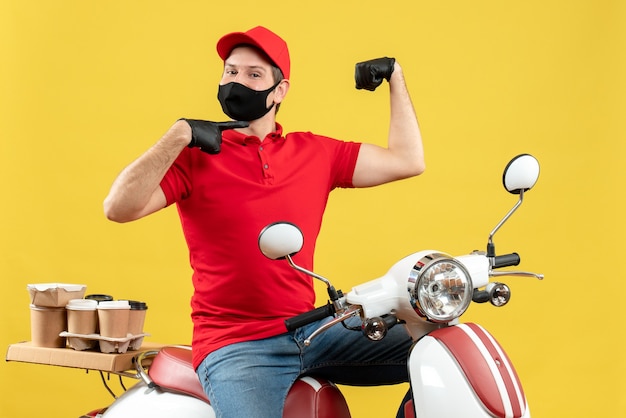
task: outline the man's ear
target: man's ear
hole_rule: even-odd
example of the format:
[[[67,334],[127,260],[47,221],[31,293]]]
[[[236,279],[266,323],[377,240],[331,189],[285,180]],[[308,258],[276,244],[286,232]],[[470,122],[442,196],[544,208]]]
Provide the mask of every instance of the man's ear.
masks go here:
[[[283,79],[275,89],[274,92],[275,92],[274,97],[274,103],[278,104],[282,102],[287,94],[288,91],[290,86],[290,83],[288,79]]]

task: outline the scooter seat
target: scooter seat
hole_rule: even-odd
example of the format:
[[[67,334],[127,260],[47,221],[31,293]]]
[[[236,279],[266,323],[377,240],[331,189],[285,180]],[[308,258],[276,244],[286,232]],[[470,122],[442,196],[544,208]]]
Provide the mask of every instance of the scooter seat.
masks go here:
[[[148,371],[148,374],[154,383],[163,389],[170,390],[187,394],[208,402],[209,401],[205,394],[199,379],[192,365],[192,353],[190,348],[177,346],[167,346],[162,348],[153,360]]]
[[[345,399],[337,387],[332,383],[323,379],[307,376],[297,380],[289,391],[285,404],[283,418],[351,418]],[[183,393],[200,399],[209,402],[203,390],[199,379],[192,365],[192,354],[190,348],[178,346],[169,346],[161,349],[152,361],[148,373],[153,382],[162,389]]]

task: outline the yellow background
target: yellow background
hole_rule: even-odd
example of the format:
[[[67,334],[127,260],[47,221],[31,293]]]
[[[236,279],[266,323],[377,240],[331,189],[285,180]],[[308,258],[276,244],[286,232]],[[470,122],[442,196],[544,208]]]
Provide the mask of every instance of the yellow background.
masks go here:
[[[619,0],[569,1],[362,1],[268,2],[150,1],[3,1],[0,6],[0,281],[0,348],[29,338],[28,283],[50,282],[86,283],[89,293],[109,293],[119,298],[144,299],[149,305],[146,328],[155,342],[188,343],[190,339],[189,299],[191,290],[186,250],[174,208],[132,224],[118,225],[105,221],[100,205],[118,171],[157,140],[177,117],[224,119],[215,98],[221,67],[213,47],[221,34],[262,24],[274,29],[290,43],[292,58],[292,88],[278,118],[287,130],[308,130],[343,139],[386,143],[389,98],[385,88],[373,93],[354,90],[354,62],[386,55],[396,57],[402,64],[423,131],[428,167],[424,176],[374,189],[333,192],[318,245],[316,269],[344,289],[383,274],[392,263],[411,252],[430,247],[457,255],[484,248],[488,233],[516,200],[501,189],[501,172],[508,160],[522,151],[534,154],[542,163],[539,182],[515,217],[495,236],[499,252],[519,251],[524,269],[543,272],[547,279],[510,278],[514,298],[507,307],[473,306],[464,319],[482,323],[501,341],[518,369],[535,418],[624,416],[626,412],[623,305],[626,282],[623,265],[624,201],[626,3]],[[0,362],[0,417],[74,416],[111,403],[96,374],[79,370]],[[345,389],[354,417],[392,416],[406,387]]]

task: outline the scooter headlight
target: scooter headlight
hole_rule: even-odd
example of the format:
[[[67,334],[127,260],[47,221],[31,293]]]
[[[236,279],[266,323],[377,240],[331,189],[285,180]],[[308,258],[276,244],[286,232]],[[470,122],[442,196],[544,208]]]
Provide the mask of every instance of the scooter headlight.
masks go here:
[[[452,257],[441,253],[432,253],[425,256],[416,263],[411,272],[408,287],[411,303],[417,313],[428,318],[431,322],[442,323],[447,323],[460,316],[464,313],[470,304],[473,290],[471,277],[466,268],[459,262]]]

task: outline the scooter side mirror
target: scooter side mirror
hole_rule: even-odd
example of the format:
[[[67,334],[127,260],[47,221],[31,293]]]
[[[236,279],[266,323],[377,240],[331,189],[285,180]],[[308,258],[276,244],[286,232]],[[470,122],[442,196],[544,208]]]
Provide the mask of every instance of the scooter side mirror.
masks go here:
[[[304,240],[301,230],[294,224],[286,222],[276,222],[265,227],[261,232],[258,239],[258,244],[259,248],[264,255],[272,260],[276,260],[284,258],[294,255],[302,249]]]
[[[503,177],[503,184],[506,190],[513,194],[519,194],[519,200],[515,205],[497,225],[491,232],[489,236],[487,248],[487,256],[493,259],[496,255],[495,250],[495,246],[493,243],[493,237],[500,228],[511,216],[518,208],[522,203],[525,192],[534,186],[539,177],[539,164],[537,159],[529,154],[520,154],[512,159],[507,165],[504,170]]]
[[[538,179],[539,173],[539,163],[537,159],[531,155],[527,154],[522,154],[513,158],[507,165],[504,170],[503,177],[503,184],[506,190],[513,194],[520,194],[522,191],[525,192],[531,189],[535,184]]]

